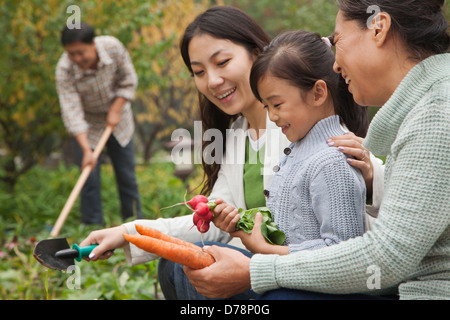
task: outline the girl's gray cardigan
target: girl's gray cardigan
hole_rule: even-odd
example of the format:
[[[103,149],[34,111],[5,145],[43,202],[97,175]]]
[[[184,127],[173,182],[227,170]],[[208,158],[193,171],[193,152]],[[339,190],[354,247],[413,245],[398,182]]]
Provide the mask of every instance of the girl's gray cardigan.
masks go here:
[[[327,146],[327,139],[332,136],[341,135],[345,133],[341,127],[339,116],[335,115],[319,121],[302,140],[291,144],[280,161],[279,165],[274,168],[275,173],[270,186],[266,191],[267,199],[267,205],[271,210],[279,227],[286,235],[286,243],[289,247],[290,252],[302,250],[311,250],[332,245],[363,234],[365,222],[366,189],[364,180],[359,170],[352,167],[344,160],[346,156],[333,147]]]

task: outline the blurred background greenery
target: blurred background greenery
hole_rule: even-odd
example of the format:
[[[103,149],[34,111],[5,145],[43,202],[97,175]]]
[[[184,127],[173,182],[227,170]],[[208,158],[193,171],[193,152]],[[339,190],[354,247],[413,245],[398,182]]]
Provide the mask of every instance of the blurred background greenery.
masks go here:
[[[193,126],[192,119],[197,118],[196,91],[179,54],[178,41],[184,29],[200,12],[213,5],[231,5],[241,8],[257,20],[270,35],[274,36],[282,30],[298,28],[319,32],[323,35],[331,34],[334,27],[334,19],[337,9],[334,1],[324,0],[309,1],[305,0],[288,0],[280,2],[269,0],[244,0],[240,1],[222,0],[168,0],[164,1],[148,0],[107,0],[99,2],[90,0],[74,1],[44,0],[31,0],[24,2],[0,0],[1,19],[0,28],[4,36],[0,50],[0,143],[0,179],[8,190],[12,191],[20,176],[33,166],[40,163],[53,152],[60,153],[64,150],[69,150],[68,139],[61,120],[58,100],[55,87],[55,67],[63,51],[60,41],[60,31],[73,12],[66,9],[72,4],[80,7],[81,19],[95,25],[98,35],[107,34],[116,36],[128,47],[139,78],[138,94],[133,106],[136,119],[136,146],[143,163],[148,163],[170,138],[174,129],[182,127],[192,130]]]
[[[43,268],[32,258],[32,250],[36,241],[47,238],[51,229],[79,176],[79,170],[73,163],[71,152],[72,141],[63,128],[55,85],[55,66],[63,51],[59,41],[60,31],[72,13],[66,10],[71,5],[76,5],[81,9],[81,19],[95,26],[99,35],[106,34],[119,38],[128,48],[139,78],[137,98],[133,104],[136,126],[137,175],[145,218],[170,217],[189,213],[184,206],[161,211],[161,208],[182,201],[187,189],[189,197],[196,193],[201,179],[201,170],[197,166],[187,179],[178,175],[165,147],[177,127],[193,131],[193,120],[198,118],[195,88],[179,54],[178,41],[185,27],[201,12],[214,5],[232,5],[242,9],[255,19],[272,37],[286,29],[305,29],[326,36],[333,32],[337,7],[333,0],[238,0],[132,0],[75,1],[45,0],[32,0],[22,1],[0,0],[0,29],[3,37],[0,53],[0,299],[161,299],[156,279],[156,262],[134,267],[127,266],[122,252],[118,252],[108,261],[96,263],[81,262],[82,285],[80,290],[70,290],[66,284],[67,274]],[[121,224],[115,181],[111,166],[107,162],[102,168],[102,195],[106,227]],[[62,230],[61,236],[68,237],[71,242],[80,242],[95,226],[80,226],[77,202]]]

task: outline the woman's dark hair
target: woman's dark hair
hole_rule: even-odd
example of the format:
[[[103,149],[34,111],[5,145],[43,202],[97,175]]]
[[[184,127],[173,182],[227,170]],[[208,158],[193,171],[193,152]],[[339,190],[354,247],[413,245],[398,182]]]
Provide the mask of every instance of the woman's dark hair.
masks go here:
[[[343,12],[345,19],[358,21],[362,29],[367,29],[369,20],[374,12],[371,8],[377,8],[382,12],[386,12],[391,16],[392,24],[392,31],[401,38],[410,49],[416,59],[421,60],[430,55],[445,53],[448,51],[450,44],[450,37],[448,33],[448,23],[445,18],[442,11],[445,0],[343,0],[337,0],[338,8]]]
[[[93,27],[85,22],[81,22],[80,28],[75,28],[71,29],[66,25],[61,32],[61,42],[63,46],[77,42],[80,42],[88,44],[92,44],[94,40],[95,36],[95,31]]]
[[[324,42],[319,34],[300,30],[295,31],[288,31],[277,36],[258,58],[253,65],[250,77],[250,85],[255,96],[260,100],[262,100],[257,88],[258,82],[268,75],[289,81],[293,85],[305,91],[312,89],[318,80],[323,80],[327,85],[328,91],[331,96],[333,101],[335,114],[339,115],[342,121],[351,132],[360,137],[366,137],[368,126],[368,120],[367,107],[362,107],[355,103],[352,95],[348,90],[345,80],[333,70],[333,65],[335,61],[335,57],[333,52],[328,44]]]
[[[192,39],[196,36],[206,34],[218,39],[224,39],[229,40],[236,44],[244,46],[251,54],[262,52],[263,48],[270,43],[270,38],[260,26],[250,17],[242,11],[236,8],[225,6],[217,6],[209,9],[201,14],[187,27],[183,36],[180,42],[180,51],[183,59],[192,76],[193,74],[189,53],[189,45]],[[232,121],[236,119],[238,115],[228,115],[222,111],[199,92],[199,99],[200,115],[202,122],[204,131],[214,128],[220,130],[224,138],[223,151],[225,155],[226,137],[226,129],[228,129]],[[217,178],[220,167],[220,163],[206,164],[202,156],[202,163],[204,171],[203,187],[200,193],[205,194],[210,193]],[[203,141],[202,149],[204,150],[212,141]]]

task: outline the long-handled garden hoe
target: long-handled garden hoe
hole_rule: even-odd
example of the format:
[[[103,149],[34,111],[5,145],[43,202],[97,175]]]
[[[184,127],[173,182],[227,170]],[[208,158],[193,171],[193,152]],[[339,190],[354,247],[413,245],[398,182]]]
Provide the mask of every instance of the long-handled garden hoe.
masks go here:
[[[57,237],[74,204],[86,181],[90,174],[93,169],[92,166],[86,166],[82,171],[80,176],[66,203],[57,220],[50,234],[53,237]],[[107,126],[104,131],[93,153],[93,157],[97,160],[99,156],[109,138],[111,134],[113,129],[111,126]]]

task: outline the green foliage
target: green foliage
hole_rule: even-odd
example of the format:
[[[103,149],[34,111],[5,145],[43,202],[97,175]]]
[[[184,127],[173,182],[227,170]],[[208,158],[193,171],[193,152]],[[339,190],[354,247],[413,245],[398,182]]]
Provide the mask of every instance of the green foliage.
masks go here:
[[[131,267],[127,264],[122,249],[117,249],[113,257],[105,261],[90,263],[83,261],[76,264],[80,269],[81,288],[70,288],[72,274],[47,269],[39,264],[32,255],[35,242],[50,237],[50,231],[65,203],[79,175],[79,169],[75,167],[67,169],[63,166],[53,170],[36,166],[20,177],[15,196],[5,192],[3,186],[0,187],[0,299],[47,299],[94,299],[157,299],[162,298],[156,277],[157,261]],[[174,166],[168,162],[137,167],[137,175],[145,219],[151,219],[189,214],[189,210],[184,205],[161,211],[160,209],[182,201],[188,187],[181,181],[173,176]],[[121,224],[120,208],[114,174],[111,166],[105,164],[102,168],[102,198],[106,228]],[[77,201],[62,229],[60,237],[67,237],[69,244],[80,243],[92,231],[101,227],[80,225],[79,201]]]
[[[286,0],[282,1],[264,0],[225,0],[225,4],[234,6],[243,10],[255,19],[272,38],[284,30],[299,29],[303,29],[308,31],[317,32],[323,36],[329,36],[334,30],[335,17],[338,10],[335,1],[325,0]]]
[[[148,97],[142,108],[137,108],[138,112],[153,115],[149,123],[152,130],[144,130],[138,125],[139,140],[144,143],[144,159],[148,161],[155,151],[151,149],[153,142],[165,143],[173,128],[166,127],[192,118],[189,112],[178,112],[182,109],[192,110],[192,83],[186,80],[186,69],[180,67],[180,59],[177,49],[178,35],[193,16],[202,9],[206,8],[207,1],[178,0],[174,1],[138,0],[131,2],[124,0],[116,0],[94,1],[90,0],[70,1],[46,0],[14,1],[0,0],[0,11],[2,15],[0,22],[0,28],[5,36],[0,47],[0,69],[2,73],[0,80],[0,148],[3,154],[0,158],[0,180],[6,182],[10,192],[14,191],[14,186],[21,175],[38,163],[52,151],[61,146],[66,134],[61,118],[59,104],[55,84],[55,67],[64,50],[60,43],[60,32],[68,20],[72,21],[73,12],[67,10],[70,5],[77,5],[81,14],[81,19],[93,25],[96,29],[97,35],[112,35],[121,40],[130,51],[138,76],[140,85],[138,91],[143,93],[139,97]],[[149,28],[158,32],[145,33]],[[148,104],[153,104],[153,109],[149,109]],[[183,4],[183,10],[178,6]]]
[[[136,117],[136,123],[138,140],[142,148],[143,158],[145,162],[149,161],[156,151],[163,147],[166,142],[170,141],[172,132],[179,127],[192,127],[192,121],[186,121],[197,118],[197,91],[191,78],[181,58],[179,51],[179,40],[186,27],[197,15],[208,7],[209,1],[179,0],[158,1],[151,9],[152,12],[159,12],[159,18],[157,23],[137,29],[136,34],[137,40],[131,44],[132,58],[139,76],[140,89],[136,100],[132,107]]]
[[[239,209],[239,213],[241,217],[236,225],[236,229],[245,231],[247,233],[251,233],[253,229],[255,222],[255,216],[259,211],[262,215],[263,220],[261,226],[261,231],[263,235],[267,242],[271,244],[282,245],[285,240],[285,234],[279,230],[277,224],[273,221],[273,216],[269,208],[265,207],[259,207],[246,210]]]
[[[66,10],[74,2],[51,0],[10,1],[0,0],[0,9],[2,16],[0,23],[0,30],[6,35],[0,47],[0,69],[2,73],[0,80],[0,147],[7,154],[0,158],[0,180],[6,182],[9,190],[13,190],[19,176],[38,163],[61,143],[66,134],[63,126],[55,84],[55,67],[64,50],[60,43],[60,32],[72,14]],[[98,34],[109,34],[117,37],[126,45],[133,41],[135,29],[152,24],[157,18],[157,13],[150,12],[150,6],[157,1],[137,0],[131,5],[125,0],[109,0],[97,2],[87,0],[75,2],[81,12],[81,19],[94,24]],[[144,55],[141,59],[147,59]]]
[[[48,154],[57,142],[62,132],[62,124],[57,103],[53,69],[58,58],[58,34],[64,20],[62,15],[54,15],[54,1],[36,1],[32,3],[20,1],[0,1],[0,10],[2,14],[0,21],[0,29],[5,36],[0,47],[0,69],[2,73],[0,80],[0,148],[6,149],[6,156],[0,158],[0,179],[8,183],[11,190],[20,175],[39,161],[43,155]]]

